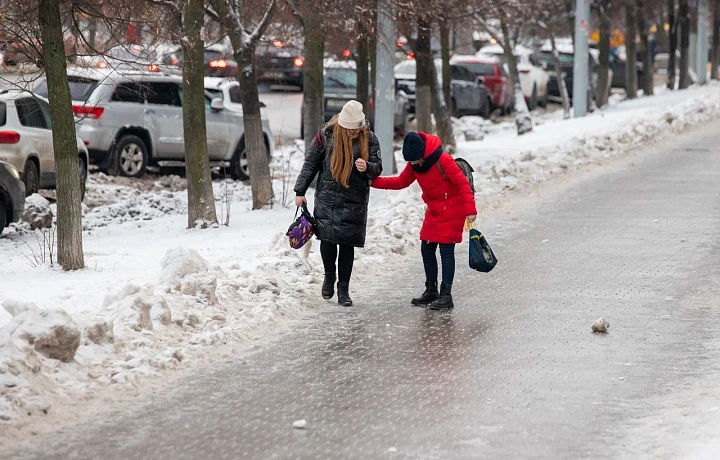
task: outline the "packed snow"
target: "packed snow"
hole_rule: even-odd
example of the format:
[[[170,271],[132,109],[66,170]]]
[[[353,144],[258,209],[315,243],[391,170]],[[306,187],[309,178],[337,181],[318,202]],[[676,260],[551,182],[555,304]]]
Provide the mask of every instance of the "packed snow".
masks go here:
[[[302,142],[276,150],[272,166],[276,201],[270,210],[252,211],[249,184],[218,179],[214,184],[219,219],[224,221],[229,211],[229,226],[206,229],[187,229],[187,198],[182,179],[176,176],[152,177],[137,181],[91,174],[83,210],[83,235],[86,269],[68,274],[47,262],[29,264],[28,255],[44,241],[28,223],[13,224],[0,239],[0,412],[0,419],[20,424],[25,416],[45,413],[74,395],[100,392],[109,385],[136,386],[142,377],[182,367],[198,366],[220,346],[248,340],[293,318],[335,306],[321,299],[322,264],[317,241],[297,251],[290,249],[285,234],[294,214],[292,186],[303,161]],[[534,131],[518,138],[512,121],[496,124],[470,116],[454,121],[459,154],[474,166],[478,201],[487,203],[502,199],[505,191],[531,185],[612,158],[720,116],[720,91],[716,83],[682,92],[661,92],[655,97],[623,102],[614,100],[612,106],[583,119],[562,120],[562,113],[536,114]],[[377,267],[387,270],[406,256],[419,251],[417,237],[424,212],[417,184],[402,192],[372,191],[366,248],[358,251],[352,286],[377,279]],[[32,197],[30,203],[51,214],[55,207],[42,197]],[[399,169],[404,166],[401,155],[395,151]]]

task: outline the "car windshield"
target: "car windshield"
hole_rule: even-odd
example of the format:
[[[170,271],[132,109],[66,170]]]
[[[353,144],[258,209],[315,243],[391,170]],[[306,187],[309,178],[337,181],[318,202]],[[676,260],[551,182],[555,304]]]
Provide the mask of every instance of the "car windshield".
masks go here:
[[[98,85],[98,81],[92,79],[80,77],[69,76],[68,80],[71,96],[71,100],[76,101],[86,101]],[[33,91],[37,95],[47,98],[48,96],[47,80],[43,78],[38,84]]]
[[[494,64],[490,63],[466,62],[462,62],[458,64],[460,64],[464,67],[471,71],[473,74],[483,76],[495,76],[495,68]]]
[[[355,70],[351,69],[325,69],[324,86],[327,88],[357,88],[357,75]]]
[[[574,64],[574,57],[572,54],[562,53],[558,53],[561,64]],[[552,65],[554,64],[554,60],[551,52],[541,52],[538,56],[541,61],[547,62]]]
[[[118,46],[112,49],[108,52],[108,56],[114,59],[131,62],[134,62],[138,60],[149,61],[151,60],[151,57],[143,48]]]
[[[395,72],[402,74],[415,74],[416,70],[416,61],[412,60],[407,60],[400,63],[395,66]]]

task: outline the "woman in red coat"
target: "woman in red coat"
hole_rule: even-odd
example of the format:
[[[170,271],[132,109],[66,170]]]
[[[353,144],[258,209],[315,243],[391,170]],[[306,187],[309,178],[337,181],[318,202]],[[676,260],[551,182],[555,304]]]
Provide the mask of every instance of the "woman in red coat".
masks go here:
[[[433,310],[450,309],[454,307],[451,292],[455,269],[454,247],[456,243],[462,243],[465,221],[475,222],[477,212],[474,197],[467,179],[450,155],[443,152],[440,138],[431,134],[410,132],[405,136],[402,153],[408,164],[398,177],[377,177],[372,183],[373,188],[396,190],[408,188],[416,179],[422,190],[422,199],[427,204],[425,217],[420,234],[422,255],[426,276],[426,289],[420,297],[412,299],[412,304],[422,306],[429,305]],[[442,263],[442,282],[438,293],[438,268],[436,251],[439,245]]]

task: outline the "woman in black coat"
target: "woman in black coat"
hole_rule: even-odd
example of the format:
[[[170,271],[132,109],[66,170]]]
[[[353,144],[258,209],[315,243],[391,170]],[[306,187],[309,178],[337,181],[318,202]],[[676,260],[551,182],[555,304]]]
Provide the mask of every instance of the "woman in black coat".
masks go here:
[[[314,216],[318,223],[317,236],[321,243],[321,252],[325,273],[322,289],[322,297],[329,300],[334,294],[334,285],[337,277],[338,303],[343,306],[353,306],[349,293],[349,282],[351,277],[355,247],[363,247],[365,242],[370,183],[382,173],[379,143],[374,135],[367,127],[361,104],[356,101],[349,101],[343,108],[314,139],[294,188],[297,207],[306,202],[305,194],[317,174],[318,179],[315,194]],[[336,277],[336,259],[338,268]]]

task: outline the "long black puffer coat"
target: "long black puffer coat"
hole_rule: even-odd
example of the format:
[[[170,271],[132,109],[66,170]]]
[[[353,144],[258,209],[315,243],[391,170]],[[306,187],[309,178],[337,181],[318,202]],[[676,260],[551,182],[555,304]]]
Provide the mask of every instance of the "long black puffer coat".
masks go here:
[[[314,139],[294,188],[297,196],[304,196],[316,175],[318,179],[315,194],[314,216],[318,223],[317,236],[319,240],[335,244],[343,244],[361,248],[365,245],[368,204],[370,188],[370,181],[378,177],[382,171],[379,142],[372,132],[368,131],[369,149],[369,157],[367,161],[367,170],[361,174],[354,165],[349,180],[349,189],[345,187],[333,178],[330,168],[330,161],[333,150],[333,127],[325,127]],[[354,159],[360,158],[359,148],[354,146]]]

